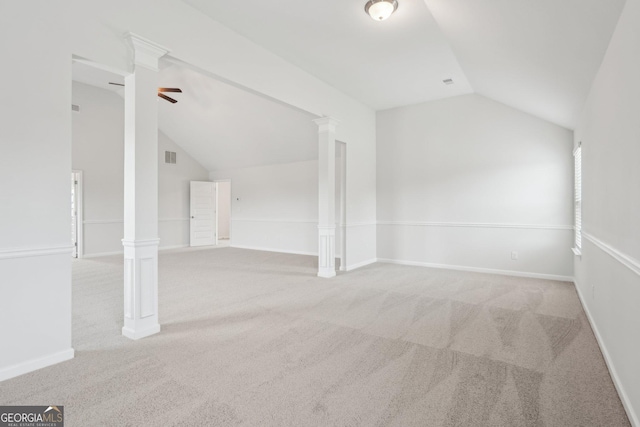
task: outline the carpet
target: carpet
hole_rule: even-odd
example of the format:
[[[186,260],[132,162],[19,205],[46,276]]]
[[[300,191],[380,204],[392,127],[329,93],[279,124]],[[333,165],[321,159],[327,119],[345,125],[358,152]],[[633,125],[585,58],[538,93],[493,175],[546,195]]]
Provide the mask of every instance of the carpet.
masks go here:
[[[161,333],[136,342],[121,336],[123,313],[123,264],[121,256],[73,261],[73,344],[77,354],[73,360],[0,383],[0,405],[65,405],[66,426],[135,426],[507,426],[630,426],[572,283],[384,264],[374,264],[329,280],[317,278],[315,257],[227,248],[213,249],[182,249],[159,254],[159,296]]]

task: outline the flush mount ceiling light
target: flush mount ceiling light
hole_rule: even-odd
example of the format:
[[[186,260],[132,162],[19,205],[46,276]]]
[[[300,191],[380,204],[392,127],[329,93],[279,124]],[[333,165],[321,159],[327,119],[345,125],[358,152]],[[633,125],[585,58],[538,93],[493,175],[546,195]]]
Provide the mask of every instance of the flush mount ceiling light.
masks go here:
[[[390,17],[395,11],[398,7],[398,0],[369,0],[365,6],[365,12],[371,16],[371,18],[377,21],[381,21],[386,19]]]

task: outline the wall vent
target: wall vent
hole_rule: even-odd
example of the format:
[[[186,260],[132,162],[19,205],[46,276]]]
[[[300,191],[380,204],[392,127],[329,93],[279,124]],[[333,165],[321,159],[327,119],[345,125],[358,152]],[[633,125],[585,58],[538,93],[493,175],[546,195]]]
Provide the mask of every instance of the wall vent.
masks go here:
[[[450,78],[448,79],[443,80],[443,83],[446,85],[450,85],[454,84],[454,81]]]
[[[165,163],[168,164],[175,164],[177,163],[176,158],[176,152],[166,151],[165,152]]]
[[[80,110],[80,109],[79,105],[72,104],[71,109],[73,110],[71,111],[79,112]]]

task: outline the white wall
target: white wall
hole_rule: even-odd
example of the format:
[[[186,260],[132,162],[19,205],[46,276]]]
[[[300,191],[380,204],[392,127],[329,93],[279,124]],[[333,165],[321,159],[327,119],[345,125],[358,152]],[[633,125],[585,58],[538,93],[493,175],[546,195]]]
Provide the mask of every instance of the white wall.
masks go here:
[[[231,222],[232,246],[236,247],[305,254],[317,254],[318,248],[318,165],[316,160],[292,163],[271,165],[225,171],[210,172],[210,180],[231,179]]]
[[[122,252],[124,180],[124,100],[115,93],[74,81],[72,98],[74,104],[79,105],[81,111],[73,113],[73,139],[72,168],[83,171],[84,196],[84,255],[89,256]],[[163,133],[159,131],[158,146],[159,235],[161,248],[189,245],[189,180],[208,180],[208,172]],[[165,151],[177,152],[177,164],[164,164]]]
[[[178,0],[111,1],[107,10],[99,0],[71,0],[60,2],[34,0],[27,2],[0,2],[0,45],[5,63],[16,65],[3,68],[3,77],[10,82],[2,94],[12,102],[1,105],[0,142],[4,150],[0,162],[0,191],[2,206],[18,206],[22,209],[3,209],[0,224],[0,258],[20,257],[30,264],[18,266],[12,261],[0,261],[0,277],[4,277],[0,291],[0,300],[11,307],[0,307],[3,317],[0,326],[0,342],[15,342],[15,349],[0,354],[0,372],[18,372],[20,366],[35,367],[27,361],[49,357],[49,362],[71,346],[71,291],[70,260],[56,253],[69,246],[69,173],[71,169],[71,59],[74,54],[94,61],[121,72],[132,70],[132,54],[122,34],[131,31],[170,48],[173,56],[204,71],[318,115],[332,115],[343,121],[336,137],[350,144],[348,190],[350,196],[349,220],[370,223],[359,232],[374,243],[363,246],[356,242],[348,248],[354,261],[375,258],[375,138],[375,115],[373,111],[314,77],[235,33]],[[41,276],[29,280],[29,293],[17,295],[14,290],[25,270],[42,272]],[[57,325],[54,342],[44,341],[36,348],[25,345],[53,324]],[[49,291],[56,296],[54,301],[31,298]],[[32,307],[28,315],[20,310],[24,306]],[[19,331],[11,326],[23,322]]]
[[[3,154],[0,158],[0,312],[0,380],[73,357],[71,345],[71,306],[70,229],[71,107],[70,57],[66,35],[66,26],[51,17],[64,16],[68,12],[64,6],[43,1],[27,5],[4,1],[0,5],[0,49],[3,59],[2,77],[7,83],[3,90],[6,101],[0,104],[0,144]]]
[[[377,116],[378,259],[419,264],[432,264],[514,272],[524,274],[571,277],[572,210],[572,132],[478,95],[465,95],[452,98],[379,112]],[[518,260],[511,260],[511,251],[518,251]]]
[[[158,136],[159,168],[159,226],[160,248],[176,247],[189,245],[190,207],[190,181],[208,181],[208,171],[189,155],[173,141],[160,131]],[[164,164],[164,151],[173,151],[177,153],[177,164]]]
[[[231,207],[231,182],[220,181],[217,186],[217,196],[218,202],[217,207],[218,227],[217,231],[219,240],[221,238],[228,239],[230,235]]]
[[[123,223],[124,153],[123,143],[124,133],[124,100],[115,93],[77,82],[72,83],[72,102],[80,107],[80,112],[72,112],[72,169],[83,171],[84,255],[122,252]]]
[[[170,55],[197,68],[206,74],[216,76],[319,116],[332,116],[341,121],[335,138],[348,144],[347,221],[354,225],[348,228],[348,263],[355,265],[364,261],[375,259],[376,209],[375,158],[375,112],[313,76],[234,32],[178,0],[157,1],[153,0],[128,1],[116,0],[110,3],[111,13],[106,13],[102,3],[97,0],[69,0],[73,7],[61,19],[67,22],[73,35],[71,50],[75,54],[121,70],[131,69],[131,54],[122,36],[128,30],[170,48]],[[172,22],[171,26],[162,25],[168,21]]]
[[[232,246],[280,252],[317,255],[318,251],[318,162],[314,160],[211,172],[209,180],[231,179],[231,193],[228,197],[229,183],[221,182],[219,188],[223,193],[219,195],[224,200],[230,197],[231,201]],[[340,174],[340,150],[336,152],[336,225],[339,226],[341,221]],[[341,237],[341,228],[336,229],[336,258],[342,254]],[[349,224],[352,229],[358,228],[359,224]],[[350,267],[354,269],[354,263],[347,262]],[[358,244],[365,244],[361,240]],[[224,235],[222,230],[219,235]]]
[[[640,55],[640,0],[628,0],[598,74],[594,82],[578,128],[575,133],[575,143],[582,142],[583,202],[583,232],[582,257],[575,257],[576,284],[604,353],[628,414],[635,426],[640,426],[640,343],[640,222],[640,169],[639,165],[640,153]]]

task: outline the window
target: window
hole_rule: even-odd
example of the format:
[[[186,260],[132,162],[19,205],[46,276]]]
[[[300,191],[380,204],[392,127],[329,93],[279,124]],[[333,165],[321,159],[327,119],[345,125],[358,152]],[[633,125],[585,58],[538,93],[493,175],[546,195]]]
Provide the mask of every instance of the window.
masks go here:
[[[575,187],[574,209],[575,213],[575,245],[576,249],[580,250],[582,241],[582,174],[581,143],[579,143],[574,153]]]

